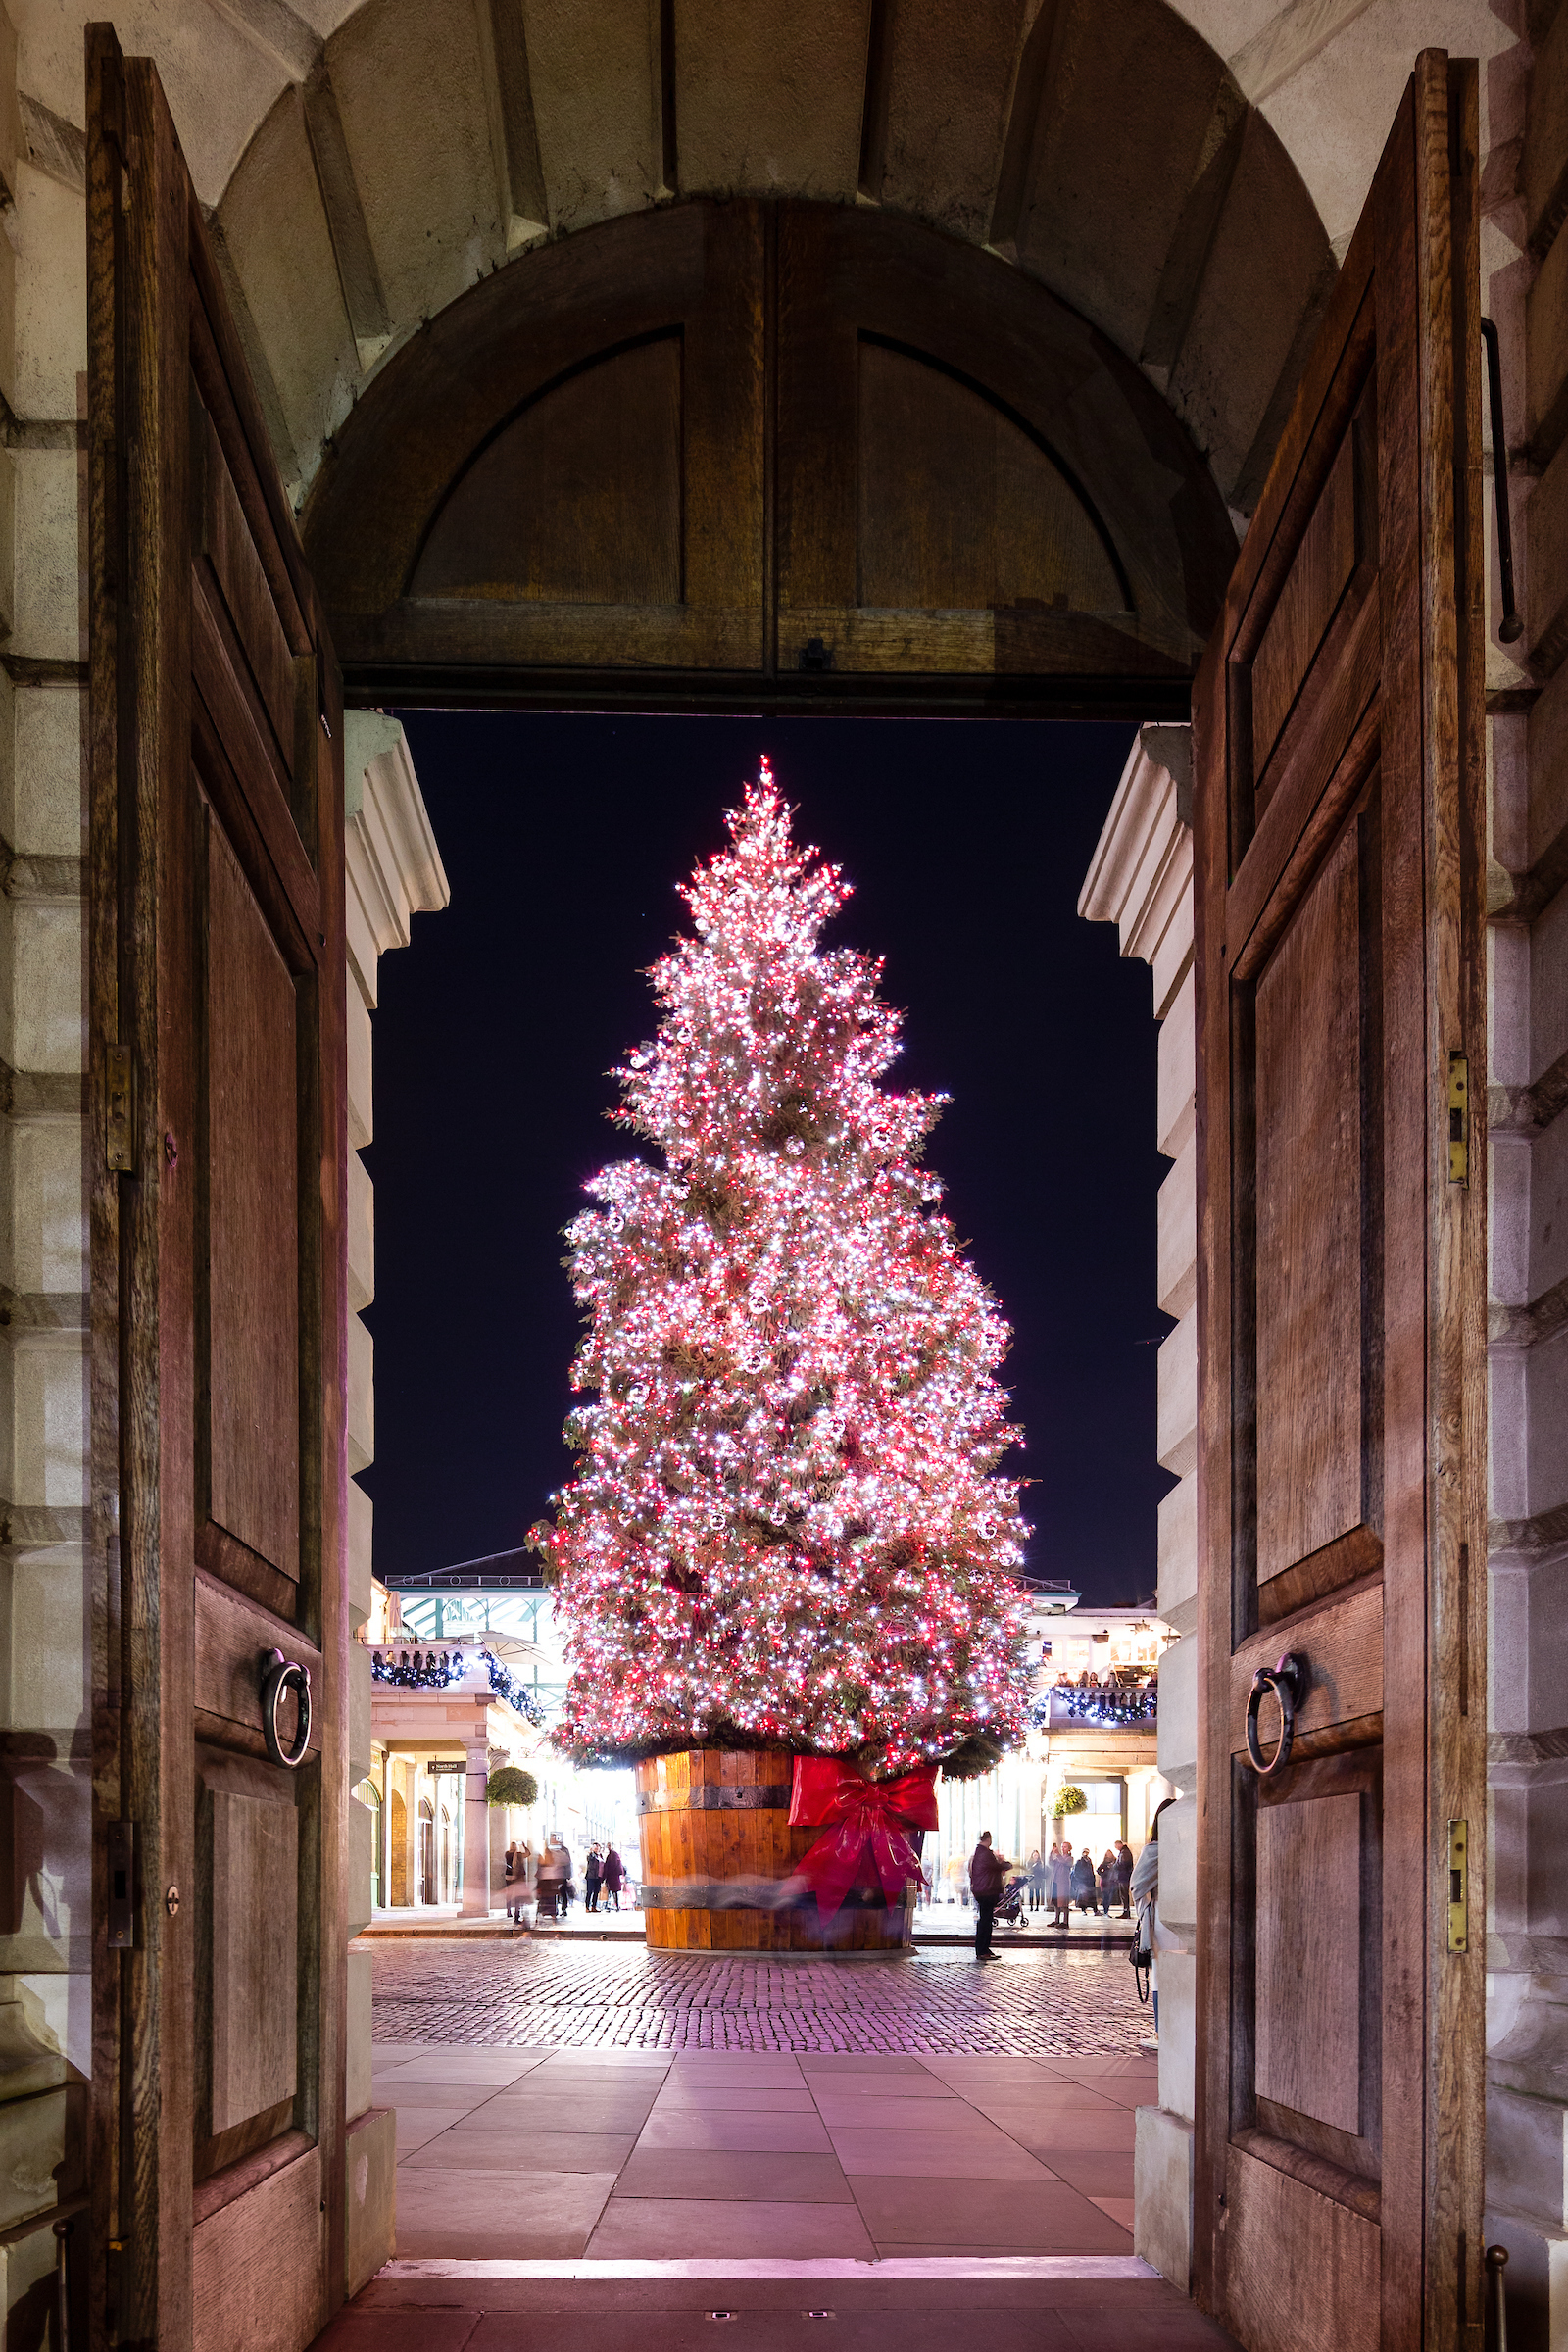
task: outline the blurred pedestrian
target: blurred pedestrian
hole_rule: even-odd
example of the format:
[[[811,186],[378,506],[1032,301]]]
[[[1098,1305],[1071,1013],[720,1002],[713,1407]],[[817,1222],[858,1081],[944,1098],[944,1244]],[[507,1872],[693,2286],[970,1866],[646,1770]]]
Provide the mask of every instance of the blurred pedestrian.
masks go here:
[[[1054,1846],[1051,1859],[1052,1883],[1051,1888],[1054,1911],[1054,1926],[1065,1929],[1069,1924],[1069,1911],[1072,1889],[1072,1872],[1073,1856],[1071,1842],[1063,1839],[1057,1846]]]

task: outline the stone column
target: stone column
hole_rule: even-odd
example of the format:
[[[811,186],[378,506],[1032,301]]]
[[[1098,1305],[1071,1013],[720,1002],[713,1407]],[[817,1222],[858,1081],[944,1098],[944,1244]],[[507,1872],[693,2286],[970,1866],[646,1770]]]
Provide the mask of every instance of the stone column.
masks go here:
[[[486,1790],[489,1768],[487,1738],[481,1737],[466,1743],[467,1762],[466,1779],[462,1879],[462,1916],[488,1917],[491,1906],[491,1866],[488,1812]]]
[[[1172,1161],[1158,1198],[1157,1304],[1177,1321],[1158,1351],[1156,1458],[1180,1480],[1158,1507],[1158,1611],[1177,1637],[1160,1657],[1156,1763],[1180,1799],[1160,1821],[1160,1925],[1183,1948],[1161,1950],[1159,1962],[1159,2104],[1137,2110],[1134,2250],[1185,2292],[1190,2291],[1196,2059],[1197,1598],[1197,1283],[1196,1138],[1190,728],[1152,724],[1140,729],[1079,899],[1080,915],[1118,924],[1123,954],[1149,961],[1153,978],[1153,1013],[1160,1024],[1156,1138],[1158,1151]]]

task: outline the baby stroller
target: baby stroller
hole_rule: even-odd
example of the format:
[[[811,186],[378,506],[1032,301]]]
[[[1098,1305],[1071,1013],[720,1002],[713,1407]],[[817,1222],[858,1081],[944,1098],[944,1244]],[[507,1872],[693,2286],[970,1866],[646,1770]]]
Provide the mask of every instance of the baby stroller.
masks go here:
[[[1019,1873],[1008,1880],[994,1913],[994,1924],[1019,1928],[1029,1925],[1025,1905],[1028,1884],[1027,1873]]]

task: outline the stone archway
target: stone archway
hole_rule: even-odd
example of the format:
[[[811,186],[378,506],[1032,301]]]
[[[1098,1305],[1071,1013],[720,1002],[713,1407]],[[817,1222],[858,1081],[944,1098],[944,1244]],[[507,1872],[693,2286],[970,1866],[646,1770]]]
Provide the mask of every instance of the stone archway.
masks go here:
[[[938,229],[1050,291],[1144,373],[1193,439],[1225,504],[1245,514],[1259,487],[1336,265],[1327,233],[1286,144],[1249,90],[1268,80],[1219,50],[1226,28],[1198,9],[1135,0],[1109,14],[1088,0],[1009,1],[979,26],[962,8],[912,9],[884,0],[718,8],[709,0],[542,6],[542,0],[368,0],[319,38],[275,27],[270,54],[247,59],[230,106],[216,117],[171,61],[170,93],[217,224],[283,476],[302,500],[354,405],[410,342],[470,288],[540,245],[689,197],[796,198],[882,212]],[[1377,116],[1386,121],[1404,63]]]

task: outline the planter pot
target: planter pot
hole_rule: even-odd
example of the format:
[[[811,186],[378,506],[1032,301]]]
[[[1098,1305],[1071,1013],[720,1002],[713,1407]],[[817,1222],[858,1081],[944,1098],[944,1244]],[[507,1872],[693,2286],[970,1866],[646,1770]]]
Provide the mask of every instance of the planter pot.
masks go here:
[[[889,1909],[875,1886],[856,1887],[836,1917],[823,1924],[815,1897],[781,1907],[777,1893],[821,1832],[788,1825],[794,1757],[787,1749],[741,1750],[689,1750],[646,1759],[635,1766],[647,1942],[653,1948],[710,1951],[897,1952],[912,1945],[912,1914],[905,1904]]]

